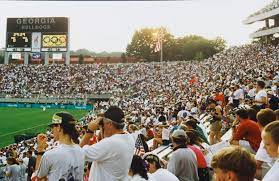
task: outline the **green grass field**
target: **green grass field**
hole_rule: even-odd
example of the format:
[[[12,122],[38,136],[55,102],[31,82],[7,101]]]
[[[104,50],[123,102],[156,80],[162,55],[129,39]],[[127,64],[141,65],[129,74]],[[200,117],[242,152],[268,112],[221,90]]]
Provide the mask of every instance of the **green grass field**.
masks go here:
[[[53,114],[56,112],[62,111],[66,111],[72,114],[77,119],[79,119],[88,113],[87,112],[86,110],[72,110],[66,109],[68,110],[58,109],[46,109],[46,111],[41,110],[43,109],[35,108],[0,108],[0,148],[15,142],[14,141],[14,137],[15,135],[24,134],[44,132],[47,126],[50,122]]]

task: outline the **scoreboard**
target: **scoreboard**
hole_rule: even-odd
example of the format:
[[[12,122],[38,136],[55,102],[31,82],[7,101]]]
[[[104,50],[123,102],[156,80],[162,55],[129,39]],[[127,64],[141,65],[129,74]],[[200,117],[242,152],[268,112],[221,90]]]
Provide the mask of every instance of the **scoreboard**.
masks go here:
[[[31,35],[32,37],[31,33],[19,32],[15,33],[7,33],[7,51],[31,51]]]
[[[21,51],[30,52],[68,52],[68,18],[64,17],[36,17],[34,18],[8,18],[7,21],[6,47],[6,51],[11,52],[17,52]]]

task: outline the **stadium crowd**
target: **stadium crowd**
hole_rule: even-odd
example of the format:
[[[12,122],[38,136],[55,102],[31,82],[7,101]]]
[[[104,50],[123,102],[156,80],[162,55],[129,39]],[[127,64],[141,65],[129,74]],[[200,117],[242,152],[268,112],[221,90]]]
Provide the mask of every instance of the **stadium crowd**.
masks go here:
[[[211,180],[213,176],[215,180],[231,180],[248,181],[256,179],[267,181],[274,181],[278,179],[279,137],[279,113],[278,109],[279,95],[278,89],[279,83],[279,47],[268,45],[251,44],[238,47],[232,47],[204,61],[151,63],[90,65],[51,65],[47,66],[37,65],[0,65],[0,90],[11,97],[31,97],[35,94],[60,95],[64,94],[79,95],[90,93],[112,93],[113,97],[109,102],[97,104],[95,113],[90,112],[83,122],[77,122],[69,113],[55,113],[50,124],[51,130],[45,134],[41,134],[36,138],[2,148],[0,154],[0,162],[6,165],[2,169],[2,180],[31,180],[31,178],[39,180],[92,180],[100,181],[131,180],[135,181],[148,180],[172,181],[178,180],[182,181]]]

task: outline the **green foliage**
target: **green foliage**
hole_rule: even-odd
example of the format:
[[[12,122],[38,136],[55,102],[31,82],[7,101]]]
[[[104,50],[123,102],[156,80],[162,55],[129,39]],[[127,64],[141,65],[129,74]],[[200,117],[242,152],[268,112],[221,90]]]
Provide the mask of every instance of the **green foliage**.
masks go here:
[[[133,36],[132,41],[127,45],[126,52],[128,56],[133,56],[146,61],[158,61],[160,58],[160,52],[154,52],[155,46],[157,41],[155,34],[161,31],[163,35],[163,56],[165,61],[182,60],[194,60],[192,59],[201,60],[210,57],[216,53],[222,51],[226,48],[226,44],[225,40],[219,37],[215,39],[211,40],[205,38],[201,36],[194,35],[190,35],[176,38],[167,31],[166,28],[145,28],[135,32]]]
[[[79,49],[76,51],[70,51],[70,54],[73,55],[79,55],[77,56],[81,55],[86,56],[103,57],[120,57],[123,52],[107,52],[105,51],[97,53],[89,50],[87,49]]]

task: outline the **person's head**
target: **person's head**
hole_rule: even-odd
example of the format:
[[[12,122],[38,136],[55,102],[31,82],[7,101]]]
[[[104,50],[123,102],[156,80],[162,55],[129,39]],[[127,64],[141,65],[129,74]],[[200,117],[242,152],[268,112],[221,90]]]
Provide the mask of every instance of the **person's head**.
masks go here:
[[[211,164],[212,169],[213,167],[214,173],[215,181],[253,181],[256,171],[256,162],[253,156],[245,149],[237,146],[238,147],[234,146],[232,147],[228,147],[223,149],[213,156],[213,157]]]
[[[52,118],[52,122],[50,126],[52,128],[52,132],[55,140],[57,141],[66,138],[71,139],[74,143],[78,144],[79,140],[78,142],[79,133],[76,128],[76,121],[74,117],[69,113],[65,112],[57,112],[59,113],[55,113]]]
[[[166,122],[166,117],[162,115],[158,118],[159,123],[160,122]]]
[[[17,160],[13,157],[9,157],[8,159],[7,157],[7,161],[8,165],[18,164]]]
[[[256,87],[257,91],[261,90],[265,88],[265,82],[261,81],[257,81],[257,86]]]
[[[104,136],[105,137],[109,137],[115,134],[115,133],[119,133],[121,130],[122,132],[125,125],[124,118],[124,113],[119,107],[115,106],[112,106],[104,113],[104,117],[101,123],[100,124],[103,130]]]
[[[187,129],[186,134],[189,139],[188,140],[190,145],[200,145],[203,141],[198,135],[198,134],[195,130],[191,129],[189,130],[188,131]]]
[[[237,120],[241,121],[245,119],[246,119],[250,118],[248,116],[248,111],[245,109],[240,109],[235,112]]]
[[[257,115],[258,124],[261,131],[262,131],[265,126],[272,122],[276,120],[276,115],[274,111],[268,108],[264,109],[263,109],[258,112]]]
[[[279,156],[278,150],[279,144],[279,121],[274,121],[265,126],[262,132],[262,139],[264,144],[264,148],[265,148],[268,154],[271,158],[278,158]]]
[[[180,130],[176,130],[172,133],[171,138],[174,148],[178,146],[183,146],[187,145],[188,141],[188,138],[184,130],[178,129]]]
[[[148,153],[148,154],[144,156],[144,160],[147,166],[147,169],[149,173],[153,173],[157,171],[157,170],[161,168],[160,160],[158,156],[154,154],[150,153]]]
[[[26,154],[28,158],[31,158],[32,156],[32,151],[30,150],[26,152],[28,153]]]
[[[139,175],[146,180],[148,180],[147,170],[145,166],[144,160],[139,156],[138,155],[134,155],[132,161],[129,172],[130,177],[131,176],[133,176],[137,174]]]
[[[132,124],[131,123],[128,127],[128,132],[130,133],[134,133],[136,131],[140,129],[136,126],[137,125]]]
[[[276,120],[279,120],[279,109],[278,109],[274,111],[276,116]]]
[[[253,121],[257,122],[257,116],[256,118],[257,112],[255,109],[251,108],[247,110],[248,114],[248,118]]]
[[[187,121],[186,120],[185,124],[188,130],[189,129],[194,129],[194,131],[197,127],[197,122],[195,120],[191,119]]]
[[[211,109],[216,107],[217,103],[214,99],[210,99],[212,100],[209,100],[208,104],[208,108]]]

